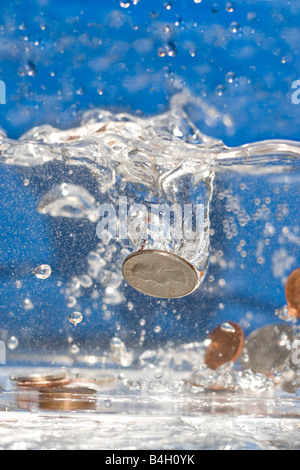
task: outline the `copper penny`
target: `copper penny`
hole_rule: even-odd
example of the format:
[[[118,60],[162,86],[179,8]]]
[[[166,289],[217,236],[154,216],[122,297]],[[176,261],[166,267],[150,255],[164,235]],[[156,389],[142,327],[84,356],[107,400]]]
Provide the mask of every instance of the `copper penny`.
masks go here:
[[[96,395],[96,390],[86,387],[60,387],[58,388],[44,388],[39,391],[39,408],[43,410],[67,411],[86,410],[94,410],[96,405],[95,399]]]
[[[207,346],[205,358],[205,363],[210,369],[215,370],[222,365],[229,362],[234,361],[238,358],[242,351],[244,343],[244,333],[241,327],[236,322],[224,322],[212,331],[209,336],[210,344]]]
[[[41,374],[33,374],[26,376],[13,378],[11,379],[17,381],[17,386],[20,387],[38,388],[47,387],[53,387],[62,386],[68,384],[71,380],[67,373],[63,372],[59,373],[45,375]]]
[[[289,275],[285,287],[285,293],[287,304],[289,309],[288,314],[295,317],[300,318],[300,268],[297,268]]]

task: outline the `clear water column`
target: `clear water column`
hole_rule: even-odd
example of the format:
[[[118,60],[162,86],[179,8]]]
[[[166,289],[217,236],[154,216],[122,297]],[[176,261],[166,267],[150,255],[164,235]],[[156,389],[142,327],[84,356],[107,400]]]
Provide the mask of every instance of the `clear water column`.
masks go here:
[[[129,183],[130,200],[134,202],[128,206],[128,197],[123,197],[124,206],[119,212],[119,234],[130,239],[133,251],[123,262],[122,271],[125,281],[136,290],[150,296],[162,298],[178,298],[188,295],[197,289],[203,281],[207,270],[209,258],[209,233],[210,229],[209,212],[209,207],[212,195],[214,174],[211,166],[201,164],[190,159],[178,161],[173,161],[171,165],[161,167],[157,165],[154,172],[156,176],[155,183],[149,186],[147,177],[144,184],[133,185]]]

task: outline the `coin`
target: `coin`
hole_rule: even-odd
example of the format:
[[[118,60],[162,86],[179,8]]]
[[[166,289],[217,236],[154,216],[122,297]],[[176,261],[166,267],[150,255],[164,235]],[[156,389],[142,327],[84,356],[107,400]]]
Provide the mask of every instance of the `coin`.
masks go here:
[[[123,263],[122,269],[123,277],[129,285],[138,291],[150,296],[162,298],[177,298],[185,296],[193,292],[199,285],[203,273],[198,271],[188,262],[182,258],[172,253],[158,250],[140,250],[129,255]]]
[[[41,374],[32,374],[27,376],[19,377],[12,377],[12,380],[17,382],[17,386],[20,387],[41,388],[44,387],[60,386],[68,384],[71,380],[66,372],[60,372],[58,373],[45,375]]]
[[[235,361],[239,356],[241,354],[244,343],[244,331],[237,323],[229,321],[231,322],[226,322],[220,325],[211,332],[208,338],[211,342],[207,347],[204,362],[209,368],[215,370],[220,366],[226,363]]]
[[[62,387],[58,388],[44,388],[39,391],[39,408],[43,410],[67,411],[86,410],[94,410],[96,406],[95,398],[97,393],[96,390],[86,387]]]
[[[240,358],[241,365],[245,369],[249,369],[256,373],[261,373],[268,374],[282,368],[290,354],[294,333],[292,326],[283,324],[271,324],[253,331],[246,339],[242,354]]]
[[[288,315],[300,318],[300,268],[297,268],[289,275],[285,287],[285,294],[287,302],[288,308]]]

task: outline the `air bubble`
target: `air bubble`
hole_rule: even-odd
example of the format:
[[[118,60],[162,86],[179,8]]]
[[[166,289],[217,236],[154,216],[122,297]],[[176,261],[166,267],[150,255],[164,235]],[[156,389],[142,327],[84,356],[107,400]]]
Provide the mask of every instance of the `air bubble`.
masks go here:
[[[225,77],[225,80],[229,83],[231,84],[235,82],[236,78],[236,76],[234,72],[228,72]]]
[[[215,89],[215,94],[216,92],[217,96],[221,96],[223,95],[225,91],[225,87],[222,85],[218,85]]]
[[[37,278],[40,279],[44,279],[48,278],[51,274],[51,268],[50,266],[46,264],[42,264],[34,269],[34,273]]]
[[[234,10],[234,4],[230,2],[229,1],[226,5],[226,11],[229,12],[233,12]]]
[[[67,300],[67,306],[70,308],[74,307],[76,305],[77,301],[75,297],[73,296],[69,296]]]
[[[240,27],[239,23],[235,22],[232,22],[229,27],[229,31],[230,31],[235,34],[239,32],[240,31]]]
[[[7,344],[8,349],[13,350],[15,350],[19,345],[19,341],[17,337],[13,336],[12,336],[8,339]]]
[[[71,313],[68,318],[71,323],[76,326],[77,325],[82,321],[83,317],[82,313],[77,311],[72,313]]]

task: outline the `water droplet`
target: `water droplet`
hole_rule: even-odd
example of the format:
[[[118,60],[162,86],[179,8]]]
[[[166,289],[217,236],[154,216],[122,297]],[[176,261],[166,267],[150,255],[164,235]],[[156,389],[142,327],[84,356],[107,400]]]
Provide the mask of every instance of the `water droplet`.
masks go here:
[[[71,323],[76,326],[77,325],[82,321],[83,317],[82,313],[77,311],[71,313],[68,318]]]
[[[155,350],[145,350],[140,357],[140,361],[142,365],[152,362],[154,360],[155,360],[157,354]]]
[[[51,268],[50,266],[46,264],[42,264],[34,269],[34,273],[37,278],[40,279],[44,279],[48,278],[51,274]]]
[[[10,350],[14,350],[18,347],[19,343],[18,337],[17,339],[15,336],[11,336],[8,340],[7,342],[7,346]]]

